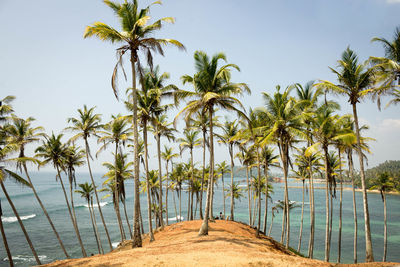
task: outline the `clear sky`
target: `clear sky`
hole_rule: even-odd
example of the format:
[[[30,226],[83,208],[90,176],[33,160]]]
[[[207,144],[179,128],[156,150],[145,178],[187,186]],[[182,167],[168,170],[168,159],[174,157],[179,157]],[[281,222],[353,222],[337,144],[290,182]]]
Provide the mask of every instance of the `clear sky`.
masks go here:
[[[383,56],[383,49],[380,44],[369,42],[374,37],[392,38],[395,28],[399,26],[400,0],[394,0],[286,0],[264,1],[213,0],[195,1],[164,0],[161,6],[153,6],[150,13],[153,18],[171,16],[176,18],[175,25],[167,25],[155,36],[178,39],[187,47],[186,53],[173,48],[165,48],[165,57],[156,56],[155,63],[160,65],[161,70],[171,73],[170,82],[182,87],[179,77],[185,74],[194,74],[193,52],[200,49],[211,55],[217,52],[225,52],[229,63],[238,64],[242,72],[233,73],[233,81],[248,83],[253,93],[241,99],[246,107],[255,107],[263,105],[261,92],[274,92],[277,83],[283,87],[296,82],[303,84],[310,80],[322,79],[337,82],[328,67],[334,67],[344,49],[349,46],[356,51],[362,62],[370,56]],[[110,79],[116,61],[115,50],[118,46],[95,39],[83,39],[84,27],[94,22],[99,21],[118,27],[118,22],[111,10],[101,0],[73,0],[65,1],[43,0],[0,0],[0,99],[9,94],[17,97],[13,104],[17,115],[23,117],[32,116],[37,119],[36,125],[44,126],[47,133],[58,133],[67,126],[67,118],[77,116],[77,108],[97,106],[97,112],[103,114],[103,122],[109,121],[111,114],[125,113],[123,103],[116,100],[111,90]],[[400,159],[400,119],[399,106],[393,106],[379,112],[375,104],[368,100],[359,105],[359,115],[362,121],[371,127],[367,135],[378,140],[370,145],[374,154],[369,157],[369,165],[374,166],[386,160]],[[112,160],[107,152],[93,164],[95,171],[104,172],[101,161]],[[217,162],[228,159],[227,148],[217,145]],[[342,107],[342,113],[352,112],[345,99],[337,98]],[[127,85],[121,78],[120,86],[122,98]],[[201,161],[201,149],[195,153],[195,161]],[[156,168],[156,160],[152,157],[149,167]],[[138,1],[143,8],[150,1]],[[152,144],[151,152],[154,156],[154,140],[150,138]],[[171,113],[171,119],[177,114],[176,110]]]

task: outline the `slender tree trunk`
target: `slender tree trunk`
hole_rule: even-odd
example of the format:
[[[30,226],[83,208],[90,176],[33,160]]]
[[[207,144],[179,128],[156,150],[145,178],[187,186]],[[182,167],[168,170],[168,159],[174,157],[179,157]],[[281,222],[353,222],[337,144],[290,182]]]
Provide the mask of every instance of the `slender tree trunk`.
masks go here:
[[[154,238],[152,224],[151,205],[151,195],[150,197],[151,191],[148,173],[148,162],[147,133],[147,121],[143,121],[143,132],[144,148],[145,156],[144,154],[145,162],[145,172],[146,180],[147,194],[148,212],[149,232],[150,242],[151,242],[155,240]]]
[[[331,239],[332,234],[332,230],[333,220],[332,221],[333,215],[333,209],[334,209],[333,205],[333,201],[332,190],[330,192],[330,217],[329,232],[329,236],[328,245],[329,249],[328,253],[330,256]]]
[[[176,203],[175,195],[173,191],[172,191],[174,206],[175,214],[175,218],[178,223],[178,217]]]
[[[259,237],[259,234],[261,226],[261,178],[260,159],[258,143],[256,148],[257,152],[257,172],[258,180],[257,187],[258,195],[258,221],[256,233],[256,236]]]
[[[370,226],[370,221],[368,205],[367,193],[366,188],[364,168],[363,155],[361,149],[360,135],[359,128],[358,117],[356,107],[356,103],[352,104],[353,110],[354,121],[355,125],[357,141],[357,145],[356,149],[358,153],[360,166],[360,174],[362,186],[363,200],[364,215],[365,229],[365,236],[366,262],[373,262],[374,260],[372,244]]]
[[[144,230],[143,219],[140,207],[139,205],[139,214],[138,214],[140,222],[139,234],[142,235],[140,234],[144,234]]]
[[[271,234],[273,223],[273,221],[275,216],[274,216],[272,212],[271,222],[270,227],[268,232],[268,236],[272,235]]]
[[[382,261],[385,262],[386,262],[387,250],[387,211],[386,198],[386,194],[383,192],[382,192],[384,208],[384,246],[383,257]]]
[[[290,219],[289,206],[288,185],[288,180],[287,182],[288,174],[288,159],[289,155],[288,144],[284,144],[283,140],[280,140],[280,144],[279,144],[282,162],[283,164],[283,168],[285,183],[284,195],[285,207],[284,213],[286,214],[286,248],[289,248],[290,234]]]
[[[103,255],[104,253],[104,252],[100,238],[100,236],[97,225],[96,218],[94,211],[93,202],[93,198],[91,195],[91,199],[90,202],[93,218],[94,225],[95,229],[95,233],[97,237],[99,248],[100,246],[101,252]]]
[[[131,240],[133,237],[132,229],[131,228],[127,214],[126,207],[125,198],[123,198],[123,205],[124,213],[128,228],[129,230]]]
[[[304,206],[304,199],[305,183],[305,179],[303,179],[302,182],[303,183],[302,188],[302,206],[301,217],[301,221],[299,235],[299,239],[298,248],[297,250],[300,254],[301,246],[302,237],[303,223]]]
[[[100,246],[99,245],[99,241],[95,228],[93,218],[92,211],[90,203],[90,201],[91,200],[87,199],[88,208],[89,212],[92,225],[93,231],[95,238],[98,249],[99,254],[101,254]]]
[[[70,217],[76,234],[81,248],[82,253],[84,257],[87,257],[87,255],[81,239],[81,237],[77,228],[76,223],[73,216],[66,192],[61,176],[60,171],[58,166],[56,166],[57,173],[63,192],[67,206]]]
[[[27,241],[27,242],[29,245],[35,259],[38,264],[41,265],[40,259],[39,258],[26,230],[20,217],[11,199],[8,194],[3,182],[4,181],[0,181],[0,185],[9,204],[13,211],[13,212],[17,219]],[[12,262],[11,260],[10,263]],[[1,221],[1,217],[0,219]]]
[[[342,209],[343,191],[343,186],[342,167],[341,153],[340,149],[338,149],[339,161],[339,165],[340,171],[339,169],[340,187],[340,194],[339,213],[339,224],[338,243],[338,257],[337,262],[340,263],[341,259],[341,247],[342,229]]]
[[[265,197],[265,205],[264,222],[264,226],[263,230],[264,234],[266,234],[267,220],[268,201],[269,197],[268,186],[268,169],[267,165],[265,165],[264,169],[265,181],[266,192]],[[268,163],[264,163],[266,164]]]
[[[166,225],[168,226],[169,223],[168,218],[168,194],[169,184],[169,180],[168,163],[168,159],[166,162],[166,191],[165,198],[166,214]]]
[[[120,213],[119,202],[119,187],[120,187],[118,179],[117,173],[115,170],[115,180],[114,178],[115,184],[114,190],[115,198],[115,204],[114,202],[118,225],[120,230],[121,237],[121,241],[125,240],[125,235],[124,231],[121,217]],[[119,143],[118,139],[115,143],[116,143],[115,150],[115,168],[117,167],[117,163],[118,147],[118,141]]]
[[[28,173],[27,168],[25,163],[23,163],[23,167],[26,175],[31,186],[32,190],[34,194],[46,217],[60,245],[60,246],[64,253],[67,258],[70,258],[69,254],[68,254],[60,237],[47,211],[38,195],[34,186]]]
[[[159,195],[160,193],[159,201],[159,205],[160,211],[159,213],[161,225],[162,229],[164,226],[163,214],[163,210],[162,195],[163,197],[162,190],[162,173],[161,162],[161,158],[160,139],[160,135],[158,132],[156,136],[157,146],[158,163],[159,171]],[[156,127],[158,127],[157,125]]]
[[[281,211],[283,212],[282,215],[282,222],[281,237],[280,243],[283,245],[284,245],[284,235],[285,231],[286,215],[285,208]]]
[[[0,202],[0,230],[1,232],[4,245],[7,255],[9,262],[10,267],[13,267],[14,265],[12,257],[8,244],[6,236],[3,225],[1,218],[3,216],[1,204],[1,199]]]
[[[252,225],[254,227],[256,222],[257,206],[257,188],[254,188],[253,193],[253,206]],[[254,181],[253,184],[255,183]]]
[[[182,191],[181,184],[179,184],[179,222],[182,221],[182,208],[181,210],[182,204],[181,206],[182,202],[181,199]]]
[[[201,184],[200,201],[200,205],[199,209],[200,213],[200,219],[203,219],[202,205],[203,201],[204,182],[205,176],[205,163],[206,145],[206,132],[207,131],[203,130],[203,157],[202,179]]]
[[[214,154],[213,133],[213,109],[212,105],[209,109],[210,129],[210,168],[208,184],[208,189],[204,217],[203,222],[198,234],[200,236],[204,235],[208,235],[208,222],[210,210],[212,216],[212,204],[211,195],[213,190],[214,176]]]
[[[190,207],[190,220],[193,220],[193,197],[194,191],[193,193],[194,177],[194,170],[193,153],[193,148],[190,149],[191,161],[191,190],[189,191],[191,196]]]
[[[100,205],[100,201],[98,195],[95,182],[94,181],[94,180],[91,169],[88,151],[89,151],[89,146],[87,138],[83,139],[85,140],[86,156],[88,167],[91,180],[93,186],[96,199],[96,203],[97,203],[100,216],[103,224],[108,241],[110,249],[110,251],[113,249],[110,237],[108,231],[103,215],[102,210]],[[61,176],[60,179],[61,181]]]
[[[357,263],[357,247],[358,231],[357,212],[356,200],[355,195],[355,190],[354,175],[353,162],[352,155],[352,151],[350,150],[347,155],[348,155],[348,160],[349,170],[350,176],[352,180],[352,189],[353,207],[354,227],[354,235],[353,240],[354,242],[353,247],[353,251],[354,263]]]
[[[223,203],[223,214],[225,220],[226,217],[226,206],[225,195],[224,180],[224,172],[221,172],[222,185],[222,189]]]
[[[251,204],[251,189],[249,183],[249,173],[248,166],[246,166],[246,177],[248,196],[248,203],[249,219],[249,225],[253,224],[252,223],[252,218],[251,213],[252,209]]]
[[[231,162],[231,220],[234,221],[234,198],[233,187],[234,169],[233,151],[233,144],[230,143],[229,146],[229,151]]]
[[[310,201],[310,234],[308,248],[308,256],[309,258],[313,258],[314,237],[315,231],[315,216],[314,195],[314,191],[313,174],[312,170],[313,168],[311,159],[309,157],[309,176],[310,178],[309,183],[310,193],[309,197]],[[308,143],[308,147],[312,146],[310,141],[308,141]]]
[[[325,256],[324,260],[328,262],[329,262],[329,177],[328,152],[328,148],[323,146],[324,154],[325,173],[326,185],[325,197],[326,211],[326,218],[325,237]]]
[[[140,223],[139,221],[141,216],[140,211],[140,206],[139,187],[140,183],[139,176],[139,166],[138,139],[139,141],[138,134],[137,111],[137,100],[136,77],[136,73],[135,64],[137,55],[135,49],[132,44],[130,47],[131,56],[130,61],[131,61],[132,81],[132,85],[133,117],[132,121],[133,127],[134,154],[134,216],[133,220],[134,234],[132,245],[133,248],[138,247],[142,247],[142,240],[140,232]]]

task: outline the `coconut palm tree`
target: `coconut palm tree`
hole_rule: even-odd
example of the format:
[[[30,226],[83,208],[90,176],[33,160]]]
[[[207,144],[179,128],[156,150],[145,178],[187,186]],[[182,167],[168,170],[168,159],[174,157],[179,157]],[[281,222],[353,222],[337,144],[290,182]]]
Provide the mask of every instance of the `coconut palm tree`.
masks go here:
[[[213,120],[215,108],[221,107],[225,110],[231,110],[243,116],[245,114],[238,109],[243,107],[241,102],[233,96],[240,95],[245,91],[250,92],[248,86],[243,83],[230,83],[231,69],[240,70],[238,66],[234,64],[228,64],[218,68],[218,64],[221,60],[226,61],[226,56],[222,53],[216,54],[210,59],[205,52],[197,51],[194,53],[195,67],[197,73],[193,76],[186,75],[182,76],[183,83],[191,83],[194,87],[194,91],[183,91],[175,96],[179,99],[186,98],[186,97],[193,98],[176,116],[175,121],[182,114],[186,114],[186,122],[196,112],[208,113],[209,118],[210,156],[210,170],[206,205],[203,223],[199,231],[199,235],[208,235],[208,219],[210,215],[211,207],[211,195],[213,191],[214,175],[214,143]]]
[[[26,176],[31,187],[35,197],[43,211],[56,237],[65,256],[69,259],[69,256],[59,235],[47,211],[38,195],[29,175],[26,163],[27,161],[31,161],[35,162],[35,159],[27,158],[25,154],[25,149],[26,145],[39,141],[40,137],[43,136],[43,127],[32,127],[32,123],[35,119],[31,117],[25,119],[17,118],[16,116],[12,116],[11,119],[12,123],[7,125],[4,129],[5,129],[7,137],[7,142],[15,145],[18,147],[19,153],[17,161],[17,168],[21,171],[23,169]]]
[[[387,217],[386,196],[386,192],[393,190],[394,186],[393,179],[388,172],[386,172],[379,174],[379,176],[375,179],[374,184],[376,184],[369,189],[373,190],[379,190],[381,195],[384,206],[384,248],[383,257],[382,261],[385,262],[386,261],[387,249]]]
[[[79,184],[79,186],[81,190],[75,190],[75,192],[80,194],[82,198],[84,198],[87,202],[89,212],[91,220],[92,226],[98,249],[99,254],[102,254],[101,241],[100,243],[98,232],[93,219],[94,215],[93,207],[92,202],[93,204],[93,197],[92,195],[94,190],[93,189],[93,185],[92,185],[87,182],[83,184]]]
[[[139,162],[135,160],[138,158],[138,131],[137,118],[136,67],[141,77],[141,65],[139,55],[139,51],[143,51],[151,68],[153,60],[152,52],[157,52],[163,55],[163,45],[171,44],[184,50],[184,46],[178,41],[171,39],[161,39],[153,37],[153,33],[157,30],[161,29],[163,22],[173,23],[175,19],[167,17],[157,20],[153,24],[148,24],[150,18],[149,14],[150,10],[150,5],[143,9],[139,9],[137,0],[130,2],[126,1],[121,4],[106,0],[103,2],[110,7],[119,19],[123,30],[119,31],[105,23],[97,22],[85,28],[84,38],[95,36],[104,41],[109,41],[113,43],[123,43],[123,45],[116,50],[119,57],[112,76],[112,87],[117,97],[117,88],[116,83],[118,67],[123,66],[122,61],[123,56],[126,52],[130,52],[130,57],[132,76],[132,89],[133,123],[134,155],[134,179],[135,187],[134,210],[134,230],[133,247],[141,247],[142,243],[139,226],[140,203],[139,196]],[[162,2],[155,2],[156,5]]]
[[[97,131],[102,136],[98,139],[98,143],[103,143],[98,152],[105,150],[110,143],[115,143],[114,154],[114,162],[116,167],[117,163],[118,152],[120,147],[125,145],[130,138],[132,134],[131,130],[128,125],[128,120],[126,116],[122,117],[119,113],[117,116],[112,116],[112,120],[108,123],[102,126],[105,131]],[[120,214],[119,201],[114,202],[115,206],[116,205],[115,209],[118,223],[122,240],[124,240],[123,235],[123,226],[121,216]],[[119,194],[120,185],[118,185],[118,180],[117,173],[115,171],[114,183],[117,184],[114,188],[117,192],[114,192],[116,199],[120,199]]]
[[[226,189],[227,193],[226,197],[229,197],[235,200],[235,199],[240,201],[240,200],[243,196],[243,190],[239,187],[239,183],[235,182],[237,183],[230,184],[230,189]],[[233,191],[233,195],[231,195],[232,193]],[[233,204],[234,206],[234,203]]]
[[[80,245],[83,256],[86,257],[86,252],[77,227],[76,222],[72,213],[70,205],[65,188],[61,175],[61,171],[65,169],[64,160],[68,151],[68,146],[60,141],[64,134],[55,135],[53,132],[51,136],[45,136],[45,141],[42,140],[42,145],[36,148],[35,153],[36,153],[35,158],[43,158],[39,166],[43,166],[51,163],[56,170],[56,181],[59,181],[63,191],[64,196],[72,224],[76,233],[78,241]]]
[[[272,235],[271,234],[273,224],[274,216],[275,218],[275,213],[279,213],[279,211],[277,207],[276,206],[272,206],[274,207],[271,207],[271,214],[272,214],[270,227],[268,232],[268,236]]]
[[[223,205],[223,217],[225,220],[226,216],[225,211],[226,211],[225,207],[225,194],[224,179],[224,175],[225,173],[229,173],[231,171],[227,165],[226,166],[226,161],[224,161],[216,165],[217,169],[217,173],[220,173],[222,182],[222,187]]]
[[[374,261],[371,237],[369,212],[365,180],[364,164],[364,160],[361,149],[361,143],[360,130],[357,111],[357,104],[363,99],[370,95],[375,94],[380,92],[379,88],[375,88],[376,68],[367,68],[368,62],[358,64],[358,58],[355,52],[348,47],[343,53],[341,60],[338,61],[338,69],[336,70],[332,68],[331,69],[337,77],[339,84],[335,84],[328,81],[321,81],[317,86],[333,93],[347,96],[353,110],[353,115],[357,140],[357,146],[356,150],[358,154],[360,165],[360,174],[362,186],[365,234],[366,258],[366,262],[373,262]]]
[[[26,230],[17,210],[5,187],[4,182],[6,178],[12,178],[14,182],[18,183],[24,186],[31,187],[30,183],[17,174],[7,169],[3,166],[0,166],[0,186],[14,214],[17,219],[21,229],[36,261],[38,265],[42,265],[36,251],[30,238]],[[0,148],[0,162],[4,162],[9,154],[17,150],[19,148],[15,145],[11,144],[7,144]],[[13,262],[10,251],[7,241],[2,223],[1,223],[0,228],[2,233],[3,241],[4,242],[8,257],[11,266],[13,266]],[[1,215],[0,220],[1,221]]]
[[[264,131],[265,131],[262,143],[274,141],[277,145],[279,149],[285,181],[284,201],[286,204],[286,208],[284,211],[284,218],[286,215],[286,247],[289,248],[290,232],[290,218],[288,206],[289,204],[289,199],[287,183],[288,169],[290,160],[289,149],[295,141],[296,136],[303,136],[300,112],[294,98],[290,97],[290,93],[293,88],[292,86],[287,87],[281,94],[280,90],[280,86],[278,85],[273,96],[271,96],[267,93],[263,93],[263,97],[265,101],[265,107],[259,108],[256,110],[263,118],[265,122]]]
[[[101,120],[100,114],[95,114],[94,111],[95,107],[88,109],[85,104],[83,109],[78,109],[79,117],[77,118],[68,118],[68,122],[70,122],[74,125],[66,128],[68,130],[78,133],[69,140],[73,142],[81,138],[84,140],[86,157],[89,173],[94,190],[95,195],[100,217],[102,221],[109,244],[110,250],[112,250],[112,246],[111,241],[101,208],[96,186],[91,169],[90,161],[91,155],[88,139],[90,136],[94,136],[98,137],[98,131],[101,129],[102,125],[100,124]]]
[[[225,119],[225,123],[221,126],[222,133],[223,134],[218,136],[220,141],[219,142],[227,145],[231,161],[231,168],[230,166],[231,172],[231,185],[233,185],[234,169],[234,146],[239,144],[239,142],[233,139],[239,131],[239,125],[236,120],[230,121],[226,117]],[[234,201],[233,197],[231,197],[231,213],[230,218],[233,222],[234,218]],[[231,191],[230,196],[235,196],[233,192],[232,193]],[[235,187],[231,186],[231,190],[235,189],[233,188]]]
[[[191,178],[189,184],[188,205],[188,220],[193,220],[193,193],[191,193],[191,188],[193,184],[194,180],[194,171],[193,150],[194,148],[201,145],[201,141],[198,137],[199,131],[187,129],[185,129],[183,133],[183,137],[181,138],[176,139],[178,140],[176,141],[180,143],[180,150],[181,156],[184,151],[184,150],[188,149],[190,153],[190,160]]]
[[[268,179],[269,179],[268,174],[270,167],[274,167],[278,168],[280,167],[278,158],[279,156],[278,155],[274,155],[274,149],[270,147],[266,146],[262,148],[261,152],[262,164],[264,168],[265,184],[265,188],[269,188],[270,184],[269,186]],[[263,232],[266,233],[267,219],[268,201],[270,198],[269,194],[268,196],[269,190],[266,190],[265,193],[266,193],[265,202],[264,221]]]
[[[177,157],[180,155],[176,153],[173,153],[173,149],[172,147],[164,146],[164,152],[161,153],[162,158],[165,160],[166,164],[166,191],[165,200],[166,218],[166,223],[168,226],[168,200],[169,178],[169,174],[168,167],[170,160],[172,163],[172,159]]]
[[[400,90],[398,89],[393,89],[392,94],[391,92],[391,96],[394,97],[387,103],[387,107],[393,104],[394,105],[398,105],[396,104],[400,103]]]

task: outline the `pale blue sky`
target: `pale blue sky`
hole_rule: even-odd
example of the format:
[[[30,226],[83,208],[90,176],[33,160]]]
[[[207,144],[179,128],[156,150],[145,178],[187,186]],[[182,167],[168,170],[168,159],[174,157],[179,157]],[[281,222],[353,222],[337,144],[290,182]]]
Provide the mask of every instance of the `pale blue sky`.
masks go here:
[[[169,16],[176,17],[176,24],[166,26],[156,36],[178,39],[186,46],[188,52],[181,52],[174,48],[165,48],[165,57],[156,56],[155,63],[160,65],[162,71],[171,72],[170,82],[182,86],[178,77],[184,74],[193,74],[193,52],[201,49],[211,55],[217,52],[225,52],[229,62],[240,66],[242,72],[233,74],[233,80],[248,83],[252,91],[252,95],[241,98],[245,105],[255,107],[262,105],[261,92],[273,92],[277,83],[284,87],[295,82],[303,83],[315,79],[336,80],[327,66],[334,67],[342,52],[348,45],[358,53],[360,60],[365,60],[370,56],[383,56],[383,48],[378,44],[369,42],[374,37],[392,38],[395,27],[399,26],[400,0],[343,0],[333,1],[301,0],[251,1],[223,0],[215,1],[172,0],[164,1],[162,6],[153,6],[151,14],[154,18]],[[0,0],[0,99],[9,94],[17,97],[13,104],[18,115],[23,117],[32,116],[37,119],[37,124],[45,127],[48,133],[61,131],[65,126],[68,117],[76,116],[76,110],[86,104],[90,107],[96,105],[98,112],[103,114],[104,121],[108,121],[111,114],[124,113],[124,106],[114,98],[110,84],[110,79],[116,59],[115,52],[116,45],[102,42],[97,39],[82,39],[84,27],[98,20],[118,27],[118,22],[109,8],[99,0],[87,0],[53,1],[48,0],[28,1]],[[371,167],[385,160],[400,159],[400,124],[399,107],[393,106],[378,112],[376,104],[367,101],[359,105],[359,115],[364,123],[368,123],[371,128],[367,135],[378,140],[370,146],[375,153],[368,158]],[[226,148],[217,145],[217,162],[228,158]],[[93,164],[95,171],[104,171],[100,162],[112,159],[104,154]],[[345,99],[339,98],[343,113],[351,111]],[[128,85],[121,80],[120,85],[122,95]],[[200,150],[195,155],[196,162],[201,160]],[[155,160],[150,160],[151,167],[156,168]],[[150,1],[138,1],[144,7]],[[171,118],[178,112],[172,111]]]

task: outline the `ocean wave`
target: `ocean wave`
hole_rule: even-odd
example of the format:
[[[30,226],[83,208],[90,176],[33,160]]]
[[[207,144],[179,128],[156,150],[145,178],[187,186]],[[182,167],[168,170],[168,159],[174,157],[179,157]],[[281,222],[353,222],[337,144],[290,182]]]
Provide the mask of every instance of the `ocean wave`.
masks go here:
[[[184,218],[183,216],[178,216],[180,215],[176,216],[178,217],[168,218],[168,221],[177,221],[179,218],[181,221],[185,219]]]
[[[17,217],[2,217],[2,222],[7,223],[11,223],[16,222],[18,221]],[[36,217],[36,214],[30,214],[32,215],[20,216],[21,221],[22,220],[26,220]]]
[[[89,207],[88,204],[79,204],[81,205],[77,205],[76,208],[83,208],[83,207],[87,208]],[[102,207],[112,202],[100,202],[100,207]],[[98,208],[98,205],[97,204],[93,204],[94,209],[95,208]]]
[[[12,257],[13,261],[26,262],[35,262],[36,260],[33,256],[19,255],[13,255]],[[38,255],[39,260],[42,261],[49,261],[46,255]],[[7,261],[9,260],[7,256],[6,258],[3,259],[3,261]]]
[[[117,246],[121,243],[119,242],[113,242],[112,245],[113,248],[117,248]]]

